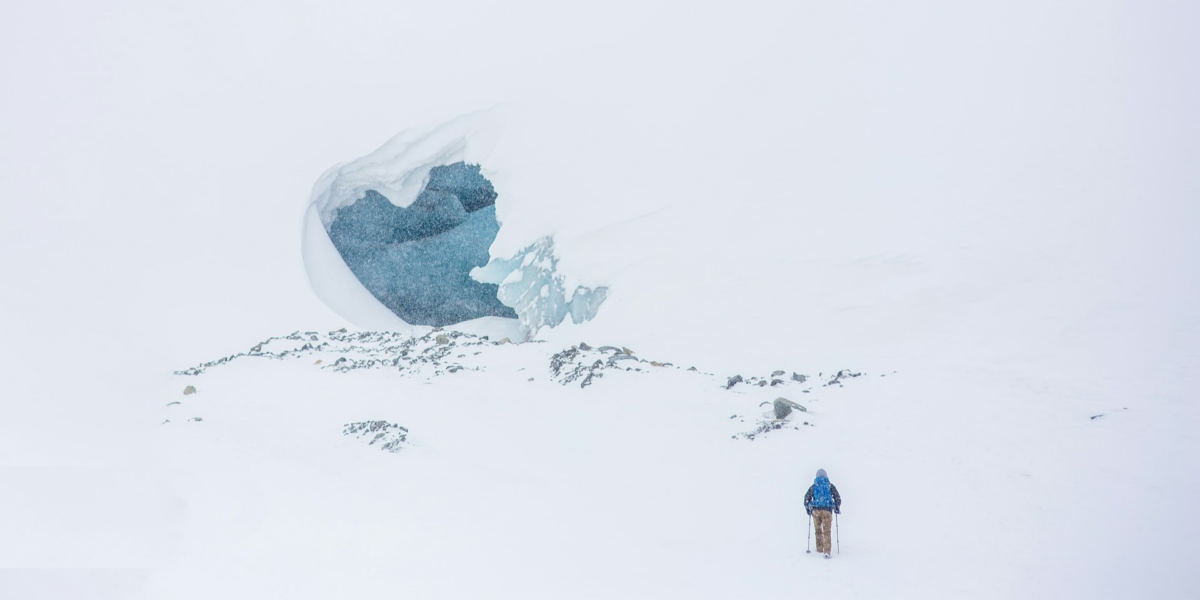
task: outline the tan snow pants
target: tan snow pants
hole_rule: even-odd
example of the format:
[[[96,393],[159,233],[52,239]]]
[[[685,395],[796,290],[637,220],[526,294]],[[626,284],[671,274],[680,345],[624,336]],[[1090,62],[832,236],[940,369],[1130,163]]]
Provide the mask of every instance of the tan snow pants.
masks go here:
[[[816,545],[818,553],[827,554],[831,553],[831,537],[833,514],[831,510],[814,509],[812,513],[816,535]]]

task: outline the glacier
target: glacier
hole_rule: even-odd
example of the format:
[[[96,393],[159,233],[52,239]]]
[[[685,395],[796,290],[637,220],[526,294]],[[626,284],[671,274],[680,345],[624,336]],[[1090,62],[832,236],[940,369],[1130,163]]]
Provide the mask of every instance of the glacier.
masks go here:
[[[531,336],[543,327],[555,327],[564,321],[568,314],[576,324],[593,319],[607,295],[607,288],[577,286],[568,293],[563,275],[559,273],[552,237],[544,237],[509,259],[494,259],[485,266],[474,270],[471,275],[476,280],[497,285],[499,300],[515,310],[526,336]]]
[[[398,207],[376,190],[368,190],[353,204],[338,209],[329,229],[330,238],[352,272],[376,299],[406,322],[415,325],[444,326],[488,316],[515,318],[517,314],[497,298],[498,286],[473,280],[469,271],[488,262],[488,249],[499,229],[494,206],[496,192],[477,166],[460,162],[431,169],[429,182],[409,207]]]
[[[518,332],[518,328],[479,320],[518,320],[520,337],[528,338],[542,328],[561,324],[569,314],[574,324],[592,319],[607,295],[607,288],[576,286],[569,290],[564,275],[559,271],[553,236],[526,235],[535,240],[509,258],[492,256],[492,248],[501,227],[496,204],[500,196],[485,165],[499,136],[494,111],[479,111],[435,127],[404,130],[368,156],[330,168],[315,184],[303,234],[304,263],[312,289],[327,306],[357,326],[376,329],[401,330],[408,326],[484,326],[487,330]]]

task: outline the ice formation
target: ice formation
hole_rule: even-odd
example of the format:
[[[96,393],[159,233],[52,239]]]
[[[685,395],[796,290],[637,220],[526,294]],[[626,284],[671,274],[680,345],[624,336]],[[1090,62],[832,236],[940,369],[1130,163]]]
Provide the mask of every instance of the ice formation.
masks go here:
[[[409,207],[399,207],[375,190],[368,190],[355,203],[338,209],[329,229],[330,238],[352,272],[374,297],[407,323],[418,325],[443,326],[488,316],[516,317],[516,313],[497,298],[497,286],[470,279],[470,270],[488,263],[488,250],[499,229],[494,206],[496,194],[491,183],[481,174],[478,166],[459,162],[431,169],[428,183]]]
[[[593,319],[608,290],[602,287],[592,288],[577,286],[568,293],[562,275],[557,271],[558,260],[554,252],[553,238],[546,237],[519,252],[515,257],[507,259],[493,259],[487,265],[472,271],[472,277],[480,281],[499,285],[499,300],[515,310],[527,335],[531,335],[542,327],[553,327],[561,323],[569,313],[574,324]]]
[[[360,327],[393,331],[411,325],[440,326],[486,323],[487,330],[506,330],[492,321],[519,318],[521,331],[528,336],[542,327],[559,325],[569,313],[576,324],[593,317],[606,294],[603,288],[576,287],[568,293],[564,278],[558,273],[552,238],[544,238],[525,248],[512,259],[488,259],[499,229],[495,203],[500,195],[487,176],[486,160],[497,139],[494,114],[488,111],[463,116],[436,128],[406,130],[366,157],[329,169],[315,185],[304,231],[304,261],[314,292],[333,310]]]

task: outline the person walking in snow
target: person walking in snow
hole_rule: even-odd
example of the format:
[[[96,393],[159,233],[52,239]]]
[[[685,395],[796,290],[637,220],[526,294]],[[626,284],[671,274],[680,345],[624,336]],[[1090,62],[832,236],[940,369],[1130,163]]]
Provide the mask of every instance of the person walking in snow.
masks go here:
[[[830,558],[831,546],[831,533],[834,513],[840,514],[841,497],[836,487],[830,482],[824,469],[818,469],[814,483],[804,496],[804,504],[806,511],[813,521],[816,531],[818,553],[824,554],[826,558]]]

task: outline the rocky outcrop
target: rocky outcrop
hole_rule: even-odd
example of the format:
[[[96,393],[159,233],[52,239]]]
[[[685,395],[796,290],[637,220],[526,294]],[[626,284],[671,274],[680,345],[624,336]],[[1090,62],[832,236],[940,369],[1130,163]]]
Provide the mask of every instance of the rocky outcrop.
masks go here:
[[[380,449],[392,453],[399,453],[405,446],[410,445],[407,440],[409,430],[402,426],[381,420],[369,421],[344,424],[343,435],[355,438],[365,442],[369,445],[379,445]]]
[[[551,379],[559,382],[564,386],[579,380],[581,389],[587,387],[604,376],[604,371],[611,370],[643,372],[642,366],[670,366],[669,363],[642,360],[633,355],[627,348],[620,348],[613,346],[603,346],[596,348],[582,344],[564,350],[551,356],[550,367]]]

